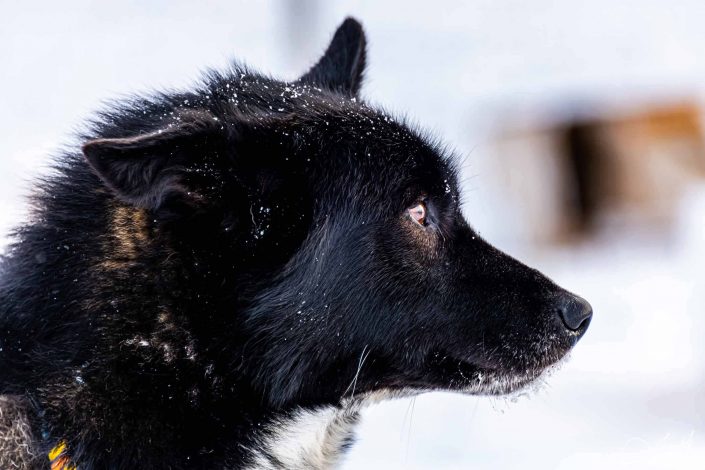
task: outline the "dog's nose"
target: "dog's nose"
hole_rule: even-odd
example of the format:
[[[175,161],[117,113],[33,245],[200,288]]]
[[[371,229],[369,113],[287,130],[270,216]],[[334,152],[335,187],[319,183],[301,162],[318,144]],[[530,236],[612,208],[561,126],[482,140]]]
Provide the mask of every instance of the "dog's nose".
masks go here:
[[[586,330],[593,313],[591,305],[584,299],[569,292],[564,292],[557,301],[557,306],[558,312],[565,326],[572,331],[579,331],[582,333]]]

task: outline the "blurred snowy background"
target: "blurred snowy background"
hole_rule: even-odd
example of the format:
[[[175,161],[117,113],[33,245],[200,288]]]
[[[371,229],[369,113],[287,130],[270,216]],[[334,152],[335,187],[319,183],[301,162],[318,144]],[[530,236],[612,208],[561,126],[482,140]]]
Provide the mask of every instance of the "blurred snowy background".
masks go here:
[[[483,0],[438,2],[390,1],[327,2],[322,0],[227,1],[15,2],[0,0],[0,18],[0,233],[4,234],[24,215],[24,194],[60,145],[71,145],[71,134],[100,102],[130,92],[189,85],[205,66],[222,66],[233,57],[283,78],[295,78],[317,59],[338,23],[348,14],[362,20],[369,38],[369,66],[364,97],[407,115],[443,136],[466,160],[463,173],[467,217],[486,238],[590,300],[596,313],[592,325],[566,365],[542,388],[516,400],[465,397],[438,393],[379,405],[366,411],[357,444],[346,460],[344,469],[625,469],[705,469],[705,257],[705,154],[701,122],[705,90],[705,4],[700,0],[590,0]]]

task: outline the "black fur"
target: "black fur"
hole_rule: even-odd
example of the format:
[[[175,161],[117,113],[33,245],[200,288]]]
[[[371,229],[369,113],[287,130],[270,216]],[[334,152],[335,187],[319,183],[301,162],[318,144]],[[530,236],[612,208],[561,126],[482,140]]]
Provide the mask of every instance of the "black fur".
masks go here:
[[[81,470],[137,468],[242,468],[271,427],[297,409],[344,405],[345,399],[378,391],[456,390],[471,393],[507,393],[531,381],[572,347],[586,329],[589,318],[576,330],[567,329],[559,314],[567,302],[580,302],[540,274],[490,246],[471,229],[461,215],[456,174],[451,157],[429,137],[364,102],[357,96],[365,64],[365,40],[360,24],[350,18],[341,25],[323,58],[297,82],[285,83],[237,66],[224,73],[211,72],[196,90],[123,100],[99,115],[82,138],[84,149],[61,156],[52,175],[37,185],[31,220],[19,228],[0,268],[0,393],[23,396],[37,451],[43,455],[60,440],[66,440],[72,460]],[[406,209],[423,202],[428,214],[425,225],[416,224]]]

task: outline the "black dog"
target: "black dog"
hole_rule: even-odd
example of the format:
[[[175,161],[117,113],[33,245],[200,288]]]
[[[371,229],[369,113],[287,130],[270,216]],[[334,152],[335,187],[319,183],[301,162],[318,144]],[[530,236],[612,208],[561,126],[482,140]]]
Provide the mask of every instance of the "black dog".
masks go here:
[[[360,25],[350,18],[341,25],[321,60],[297,82],[284,83],[237,66],[225,73],[211,72],[196,91],[132,98],[102,113],[83,137],[83,151],[64,155],[35,195],[32,221],[18,229],[1,267],[0,296],[0,467],[106,469],[329,468],[350,441],[360,406],[382,398],[442,389],[472,394],[504,394],[523,387],[564,356],[584,333],[592,316],[589,304],[481,240],[462,217],[454,165],[437,143],[357,98],[365,66],[365,39]]]

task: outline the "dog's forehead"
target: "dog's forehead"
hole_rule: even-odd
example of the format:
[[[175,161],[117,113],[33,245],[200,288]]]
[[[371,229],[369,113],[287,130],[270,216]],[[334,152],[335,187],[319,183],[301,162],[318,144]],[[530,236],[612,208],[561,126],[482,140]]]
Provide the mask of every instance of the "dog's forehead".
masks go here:
[[[388,177],[399,183],[414,181],[419,182],[423,181],[430,182],[437,180],[451,180],[454,173],[454,165],[451,157],[445,154],[441,148],[421,131],[394,117],[385,112],[364,105],[359,113],[350,113],[341,120],[339,141],[346,141],[355,157],[353,161],[366,168],[377,170],[376,174],[381,177]]]
[[[312,152],[321,153],[319,162],[329,171],[335,166],[338,174],[358,173],[361,169],[365,178],[384,179],[386,183],[402,183],[413,179],[454,184],[454,167],[453,158],[444,152],[434,139],[430,138],[416,126],[410,124],[386,111],[353,96],[347,96],[304,83],[283,82],[249,73],[236,75],[232,82],[220,83],[210,91],[210,97],[220,104],[226,103],[229,109],[241,115],[268,116],[277,128],[278,138],[304,149],[304,153]],[[332,165],[330,159],[337,160],[340,165]]]
[[[345,149],[353,157],[350,162],[372,167],[383,167],[387,170],[395,168],[402,172],[407,172],[410,176],[423,170],[431,174],[444,174],[452,172],[453,162],[437,144],[434,139],[429,138],[424,132],[387,112],[352,98],[340,97],[336,100],[324,99],[320,102],[310,130],[330,148]]]

